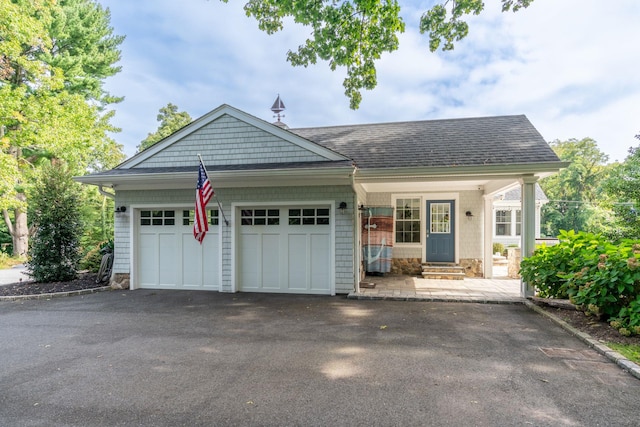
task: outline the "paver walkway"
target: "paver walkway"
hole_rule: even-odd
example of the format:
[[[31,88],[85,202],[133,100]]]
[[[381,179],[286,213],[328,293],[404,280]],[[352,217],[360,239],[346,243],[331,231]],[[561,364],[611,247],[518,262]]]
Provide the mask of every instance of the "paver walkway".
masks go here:
[[[441,280],[427,279],[411,276],[386,274],[382,276],[367,276],[363,282],[374,283],[375,288],[367,288],[361,287],[359,292],[352,292],[348,297],[354,299],[380,299],[457,302],[509,303],[522,302],[523,300],[520,295],[520,280],[504,279],[465,278],[464,280]]]

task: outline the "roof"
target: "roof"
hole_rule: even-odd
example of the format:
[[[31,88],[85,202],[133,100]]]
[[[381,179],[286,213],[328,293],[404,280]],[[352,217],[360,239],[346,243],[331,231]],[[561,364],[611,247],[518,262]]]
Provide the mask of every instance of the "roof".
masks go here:
[[[521,201],[521,188],[522,187],[518,186],[506,192],[505,192],[504,196],[502,200],[505,201]],[[542,201],[547,201],[548,198],[541,187],[537,182],[535,185],[535,200]]]
[[[558,158],[545,140],[524,115],[403,122],[291,129],[290,132],[344,155],[354,160],[359,168],[437,167],[521,164],[559,162]]]

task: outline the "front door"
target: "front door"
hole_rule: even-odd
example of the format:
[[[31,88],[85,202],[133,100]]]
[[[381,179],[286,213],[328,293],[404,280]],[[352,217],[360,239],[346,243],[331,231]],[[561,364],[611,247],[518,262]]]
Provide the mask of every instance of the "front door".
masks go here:
[[[427,214],[426,253],[426,262],[445,262],[450,263],[455,262],[454,226],[455,200],[429,200],[426,209]]]

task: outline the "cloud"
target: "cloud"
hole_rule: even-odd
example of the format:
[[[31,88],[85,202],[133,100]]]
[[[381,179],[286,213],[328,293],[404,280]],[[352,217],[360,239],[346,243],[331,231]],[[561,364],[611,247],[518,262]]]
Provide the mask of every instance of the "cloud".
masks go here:
[[[258,31],[256,22],[244,14],[241,1],[228,2],[193,0],[140,0],[133,2],[102,0],[101,4],[110,8],[115,33],[128,36],[123,45],[122,72],[109,80],[106,87],[115,95],[125,95],[125,101],[116,107],[115,124],[124,130],[114,138],[125,145],[127,155],[133,154],[138,143],[157,128],[156,116],[160,107],[172,102],[195,118],[224,103],[229,104],[265,120],[273,120],[269,108],[279,92],[287,107],[284,121],[292,127],[298,127],[511,114],[526,114],[547,140],[593,137],[612,160],[623,160],[635,134],[640,132],[640,59],[635,42],[640,39],[640,30],[635,21],[640,14],[640,1],[622,0],[611,3],[593,0],[534,1],[530,7],[517,13],[500,13],[500,0],[487,0],[484,14],[470,18],[470,36],[456,45],[455,51],[429,53],[427,36],[419,34],[417,28],[420,16],[432,2],[402,2],[402,14],[407,26],[398,51],[383,55],[378,64],[378,88],[363,92],[363,101],[358,111],[349,110],[342,86],[345,70],[330,71],[326,63],[293,68],[286,61],[286,52],[303,43],[310,33],[307,28],[287,22],[284,31],[271,35]]]

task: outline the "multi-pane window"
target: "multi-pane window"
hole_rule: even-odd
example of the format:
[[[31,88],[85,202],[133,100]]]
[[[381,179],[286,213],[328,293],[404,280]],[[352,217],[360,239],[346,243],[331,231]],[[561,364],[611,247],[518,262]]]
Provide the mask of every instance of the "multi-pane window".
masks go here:
[[[241,225],[280,225],[280,209],[241,209]]]
[[[421,200],[418,198],[402,198],[396,200],[395,213],[395,239],[396,243],[420,243],[420,227],[421,223],[420,218],[420,212]]]
[[[451,233],[451,203],[430,203],[430,233]]]
[[[140,226],[150,226],[175,225],[175,210],[140,210]]]
[[[521,235],[522,219],[522,215],[521,210],[516,210],[515,213],[515,227],[516,235],[519,236]]]
[[[495,210],[495,216],[496,236],[511,236],[511,210]]]
[[[183,210],[182,225],[189,226],[194,224],[195,212],[192,208],[191,210]],[[208,220],[210,225],[219,225],[219,210],[217,209],[207,211]]]
[[[327,208],[296,208],[294,209],[289,209],[289,219],[288,221],[289,225],[329,225],[330,221],[330,210]]]

